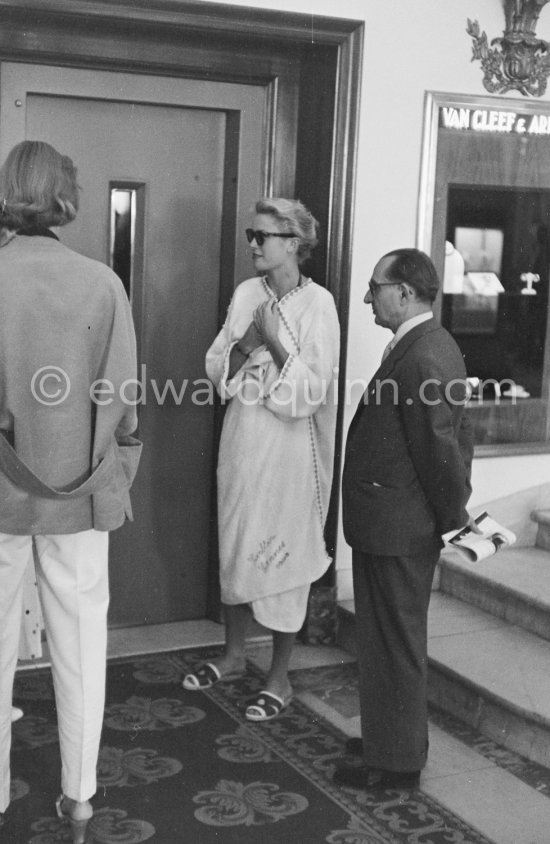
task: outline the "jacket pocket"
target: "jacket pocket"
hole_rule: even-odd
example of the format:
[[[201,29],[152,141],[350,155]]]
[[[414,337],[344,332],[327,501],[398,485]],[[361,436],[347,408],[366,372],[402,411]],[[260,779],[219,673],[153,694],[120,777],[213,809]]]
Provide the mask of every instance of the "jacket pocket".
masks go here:
[[[118,460],[127,483],[128,488],[132,486],[138,468],[143,447],[143,443],[136,438],[129,436],[117,442],[118,452]]]

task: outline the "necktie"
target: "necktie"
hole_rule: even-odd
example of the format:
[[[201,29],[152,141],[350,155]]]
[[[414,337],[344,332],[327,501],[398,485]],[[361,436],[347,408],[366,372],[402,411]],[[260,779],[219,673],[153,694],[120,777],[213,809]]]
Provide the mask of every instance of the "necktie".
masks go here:
[[[387,345],[384,350],[382,357],[382,361],[383,363],[393,349],[393,340],[387,344]]]

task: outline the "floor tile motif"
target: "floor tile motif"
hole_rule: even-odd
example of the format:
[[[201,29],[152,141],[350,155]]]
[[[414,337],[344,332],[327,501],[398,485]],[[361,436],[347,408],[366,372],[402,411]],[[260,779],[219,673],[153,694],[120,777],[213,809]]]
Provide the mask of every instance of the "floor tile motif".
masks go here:
[[[262,687],[263,673],[250,663],[245,678],[214,686],[203,693],[186,692],[180,680],[201,661],[213,658],[220,650],[213,647],[109,661],[105,724],[98,770],[99,787],[94,803],[96,812],[90,826],[89,844],[218,844],[285,844],[292,839],[311,844],[492,844],[423,792],[389,791],[377,796],[335,786],[331,780],[335,765],[342,755],[346,736],[296,698],[277,720],[256,724],[244,720],[245,701]],[[13,764],[13,801],[2,844],[60,844],[71,840],[67,823],[51,816],[59,774],[58,746],[55,736],[55,709],[48,670],[38,670],[16,677],[16,700],[26,710],[24,719],[14,725]],[[347,664],[298,670],[291,677],[296,689],[309,690],[349,713],[355,666]]]
[[[246,729],[285,761],[290,764],[352,815],[345,829],[332,831],[325,841],[336,844],[377,844],[381,842],[431,844],[470,844],[488,841],[434,801],[418,792],[386,792],[377,798],[349,789],[339,789],[332,784],[332,775],[337,760],[341,760],[346,736],[296,700],[275,720],[259,724],[246,722]],[[322,689],[334,700],[334,695],[345,690],[356,674],[353,664],[347,663],[341,666],[318,667],[291,672],[295,691]],[[204,693],[232,715],[242,719],[247,698],[255,694],[262,687],[263,675],[250,664],[246,677],[237,681],[217,684]],[[183,673],[202,661],[214,658],[219,649],[206,649],[200,652],[169,655],[169,667],[162,658],[150,667],[157,676],[169,677],[172,669],[177,674],[175,660],[183,659]],[[144,680],[147,673],[140,668],[139,675]],[[177,679],[172,675],[171,682],[179,682],[182,674]]]

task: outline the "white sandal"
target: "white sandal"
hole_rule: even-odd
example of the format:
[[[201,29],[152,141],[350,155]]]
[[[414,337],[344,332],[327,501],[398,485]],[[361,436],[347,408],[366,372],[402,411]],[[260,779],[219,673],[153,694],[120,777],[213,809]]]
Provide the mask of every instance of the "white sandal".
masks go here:
[[[279,696],[262,689],[249,703],[245,712],[245,717],[251,721],[258,722],[270,720],[276,717],[288,706],[292,699],[293,695],[291,694],[285,699],[279,697]]]
[[[200,666],[194,673],[190,673],[185,676],[182,683],[184,689],[194,691],[198,691],[211,688],[214,684],[220,681],[227,681],[242,678],[244,671],[233,671],[223,674],[220,671],[214,663],[207,662]]]

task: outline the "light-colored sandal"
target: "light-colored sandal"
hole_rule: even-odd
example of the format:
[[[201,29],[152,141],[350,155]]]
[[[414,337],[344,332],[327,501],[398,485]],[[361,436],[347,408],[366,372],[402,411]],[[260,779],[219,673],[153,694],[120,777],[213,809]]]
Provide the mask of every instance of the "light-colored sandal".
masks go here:
[[[262,690],[249,702],[245,711],[245,717],[251,721],[258,722],[270,720],[276,717],[288,706],[292,699],[292,693],[284,699],[276,695],[265,690]]]
[[[85,844],[87,826],[93,815],[93,810],[89,801],[79,802],[66,797],[62,793],[56,801],[56,809],[58,817],[62,819],[68,819],[70,824],[73,838],[73,844]]]
[[[182,684],[184,689],[194,691],[209,689],[216,683],[220,681],[227,681],[242,678],[244,671],[233,671],[222,674],[214,663],[207,662],[200,666],[195,672],[187,674],[184,678]]]

